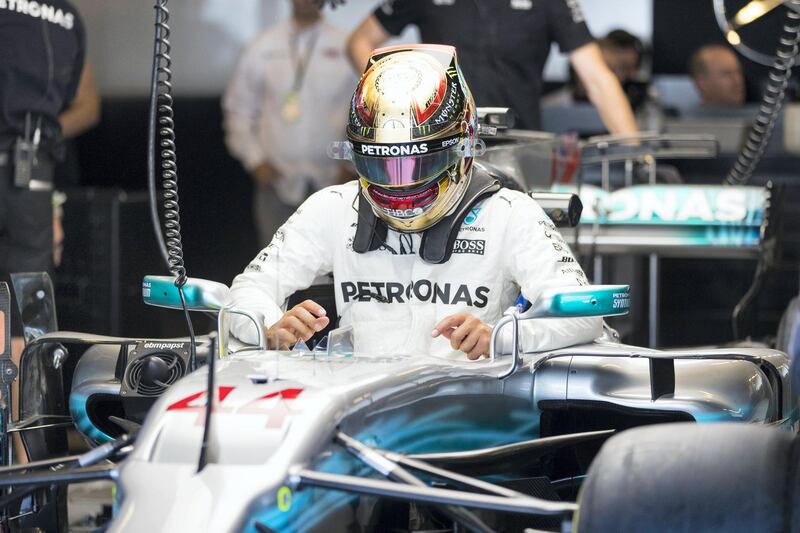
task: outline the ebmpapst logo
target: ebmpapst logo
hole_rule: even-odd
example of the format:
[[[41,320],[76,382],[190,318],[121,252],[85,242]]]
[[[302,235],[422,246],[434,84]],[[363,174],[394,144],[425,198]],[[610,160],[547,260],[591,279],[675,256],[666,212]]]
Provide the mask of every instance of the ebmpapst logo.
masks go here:
[[[467,216],[465,218],[463,224],[467,226],[474,224],[478,217],[479,213],[481,209],[479,206],[475,208],[471,209]]]
[[[183,348],[185,343],[179,342],[144,342],[144,349],[150,349],[154,348],[159,349],[179,349]]]

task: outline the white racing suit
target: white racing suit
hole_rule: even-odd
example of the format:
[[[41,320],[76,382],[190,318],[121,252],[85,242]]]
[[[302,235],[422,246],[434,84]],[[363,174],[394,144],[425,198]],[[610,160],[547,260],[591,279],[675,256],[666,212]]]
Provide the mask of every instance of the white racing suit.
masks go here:
[[[532,302],[544,288],[586,284],[586,277],[568,247],[540,206],[526,194],[504,189],[476,204],[462,223],[450,260],[442,264],[428,264],[418,255],[421,234],[401,234],[390,229],[382,248],[365,253],[354,252],[352,246],[357,225],[359,184],[355,181],[326,188],[312,195],[281,228],[270,243],[233,282],[228,302],[238,307],[262,312],[270,326],[283,316],[285,302],[292,293],[308,287],[316,277],[333,272],[337,308],[341,326],[353,325],[355,334],[355,351],[364,354],[388,354],[429,355],[466,358],[465,354],[453,350],[445,337],[432,338],[431,333],[437,323],[446,317],[466,310],[490,325],[495,324],[520,293]],[[602,334],[601,318],[535,319],[519,323],[523,351],[542,351],[591,341]],[[256,343],[255,325],[244,317],[235,318],[231,332],[245,342]],[[511,326],[501,335],[503,354],[511,351]]]

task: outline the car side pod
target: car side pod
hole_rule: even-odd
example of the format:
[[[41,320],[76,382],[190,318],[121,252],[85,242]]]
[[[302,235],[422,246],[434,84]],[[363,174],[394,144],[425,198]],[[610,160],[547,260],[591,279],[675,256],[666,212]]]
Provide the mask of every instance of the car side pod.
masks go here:
[[[187,310],[214,313],[218,313],[219,356],[223,357],[227,354],[228,324],[232,314],[245,316],[251,320],[256,326],[259,347],[264,350],[268,349],[262,326],[264,319],[261,313],[224,305],[230,288],[221,283],[197,278],[188,277],[182,287],[183,295],[182,299],[179,288],[175,284],[175,278],[168,276],[146,275],[142,283],[142,296],[145,304],[161,307],[180,310],[184,309],[184,301]]]
[[[588,285],[551,288],[543,291],[527,311],[522,312],[515,306],[508,309],[492,331],[490,343],[490,358],[494,361],[497,357],[497,340],[500,332],[505,325],[512,324],[512,362],[510,368],[497,377],[504,379],[512,375],[518,369],[520,362],[519,333],[519,322],[534,319],[614,316],[627,314],[630,307],[630,285]]]

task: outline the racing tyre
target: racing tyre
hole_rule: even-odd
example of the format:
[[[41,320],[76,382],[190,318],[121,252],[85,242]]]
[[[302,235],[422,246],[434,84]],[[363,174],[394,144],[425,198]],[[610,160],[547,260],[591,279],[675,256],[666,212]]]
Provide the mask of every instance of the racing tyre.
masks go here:
[[[777,532],[800,531],[800,488],[798,476],[798,442],[792,433],[762,426],[730,424],[665,424],[628,430],[606,442],[591,466],[578,498],[579,508],[575,521],[579,533],[630,531],[696,532]]]

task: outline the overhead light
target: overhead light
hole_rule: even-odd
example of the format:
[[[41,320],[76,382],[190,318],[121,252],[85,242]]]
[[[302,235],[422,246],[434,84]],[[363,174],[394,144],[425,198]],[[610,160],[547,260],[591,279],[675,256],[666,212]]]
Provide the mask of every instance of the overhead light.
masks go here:
[[[737,46],[741,44],[741,38],[737,32],[733,30],[731,30],[726,34],[726,38],[729,43],[733,46]]]
[[[779,6],[783,4],[783,0],[753,0],[738,11],[733,20],[733,27],[738,28],[751,23]]]

